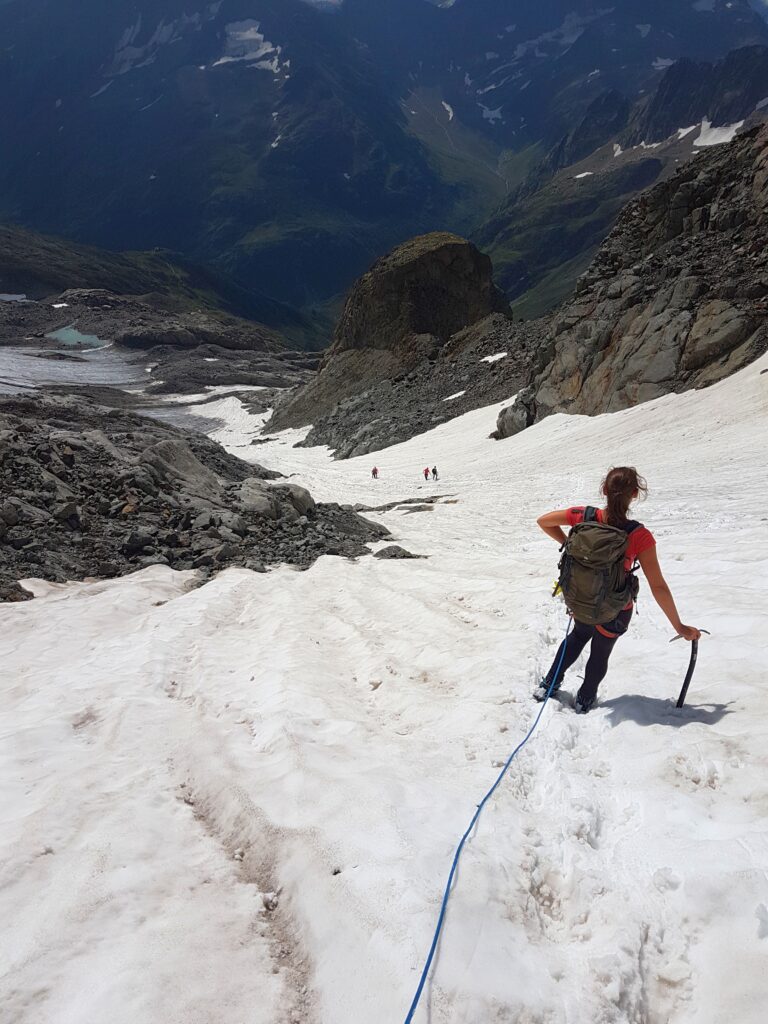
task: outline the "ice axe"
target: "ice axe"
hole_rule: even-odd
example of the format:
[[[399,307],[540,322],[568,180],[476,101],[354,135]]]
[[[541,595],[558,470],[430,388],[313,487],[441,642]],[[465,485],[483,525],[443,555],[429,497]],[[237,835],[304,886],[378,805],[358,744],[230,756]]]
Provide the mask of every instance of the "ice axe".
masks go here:
[[[696,666],[698,650],[698,640],[691,641],[691,653],[688,667],[681,691],[676,706],[679,709],[683,707],[691,680]],[[677,634],[670,642],[683,638]],[[701,629],[700,632],[710,635],[709,631]]]

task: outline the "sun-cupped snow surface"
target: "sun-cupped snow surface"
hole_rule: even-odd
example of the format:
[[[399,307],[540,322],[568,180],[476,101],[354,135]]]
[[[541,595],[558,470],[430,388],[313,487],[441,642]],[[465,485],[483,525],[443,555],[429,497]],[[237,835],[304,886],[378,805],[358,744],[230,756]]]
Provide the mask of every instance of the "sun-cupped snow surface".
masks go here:
[[[765,453],[768,404],[768,356],[722,384],[596,418],[554,416],[508,441],[488,440],[500,406],[474,411],[400,445],[356,460],[334,461],[326,449],[293,448],[302,430],[251,446],[263,423],[226,396],[199,408],[231,451],[292,475],[322,500],[382,505],[399,499],[442,496],[429,511],[368,513],[391,528],[394,541],[427,558],[414,561],[320,559],[309,572],[228,570],[198,589],[193,576],[157,566],[114,582],[36,586],[37,600],[0,609],[2,825],[0,843],[2,1007],[7,1019],[38,1024],[242,1024],[387,1024],[404,1020],[431,939],[453,851],[478,802],[534,719],[531,695],[567,626],[562,606],[550,597],[558,549],[534,525],[538,513],[577,502],[598,501],[598,478],[611,463],[634,463],[649,477],[651,496],[637,513],[657,537],[661,562],[686,621],[708,628],[685,710],[673,707],[689,658],[643,586],[639,614],[617,646],[597,709],[583,718],[554,701],[487,808],[465,849],[434,968],[415,1021],[436,1024],[706,1024],[763,1022],[768,991],[768,712],[765,697]],[[423,466],[438,465],[441,481],[424,483]],[[582,672],[576,666],[565,681],[572,692]]]

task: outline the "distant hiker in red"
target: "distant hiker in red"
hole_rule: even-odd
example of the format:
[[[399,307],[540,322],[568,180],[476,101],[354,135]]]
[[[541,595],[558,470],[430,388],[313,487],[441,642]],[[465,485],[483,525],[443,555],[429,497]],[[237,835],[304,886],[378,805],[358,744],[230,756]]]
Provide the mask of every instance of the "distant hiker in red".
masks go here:
[[[430,471],[428,467],[424,467],[423,473],[425,481],[428,481],[430,476]]]
[[[377,467],[375,466],[374,466],[371,472],[372,478],[374,479],[378,479],[379,472]]]
[[[573,618],[573,628],[560,648],[547,675],[534,695],[537,700],[545,700],[551,685],[553,694],[559,689],[565,672],[573,665],[587,644],[591,645],[584,678],[573,705],[577,713],[587,713],[596,703],[598,688],[607,671],[609,658],[617,639],[628,630],[639,586],[634,570],[641,567],[654,597],[678,635],[689,641],[699,640],[700,630],[681,621],[673,597],[660,569],[654,537],[644,525],[627,517],[631,503],[647,491],[647,484],[633,467],[616,467],[609,471],[601,487],[607,503],[605,509],[576,506],[542,515],[537,521],[542,530],[563,548],[558,587]],[[572,527],[567,538],[563,526]]]

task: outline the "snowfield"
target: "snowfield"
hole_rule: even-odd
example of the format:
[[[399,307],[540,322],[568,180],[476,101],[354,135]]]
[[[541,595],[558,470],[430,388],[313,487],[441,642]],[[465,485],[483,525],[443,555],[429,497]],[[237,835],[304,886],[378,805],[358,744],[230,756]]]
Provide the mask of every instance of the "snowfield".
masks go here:
[[[685,710],[673,708],[689,656],[643,587],[639,615],[617,647],[597,710],[582,718],[554,701],[486,810],[464,853],[433,973],[415,1020],[440,1024],[762,1024],[768,993],[768,725],[766,658],[768,356],[720,385],[594,419],[555,416],[507,442],[489,441],[499,406],[476,411],[374,456],[336,463],[325,449],[293,449],[299,431],[251,448],[262,422],[229,396],[196,408],[232,452],[295,475],[320,499],[378,504],[430,494],[445,495],[430,511],[374,513],[421,561],[321,559],[309,572],[229,570],[195,590],[195,574],[155,567],[110,583],[35,585],[36,601],[0,608],[2,828],[0,838],[2,1020],[31,1024],[393,1024],[404,1021],[430,942],[453,851],[478,802],[537,713],[529,695],[553,656],[567,623],[562,607],[550,597],[558,550],[534,525],[542,510],[594,500],[602,471],[612,463],[634,463],[648,476],[652,495],[638,514],[652,530],[684,620],[708,628]],[[441,480],[426,485],[419,473],[426,464],[439,467]],[[565,679],[569,691],[579,683],[577,667]]]

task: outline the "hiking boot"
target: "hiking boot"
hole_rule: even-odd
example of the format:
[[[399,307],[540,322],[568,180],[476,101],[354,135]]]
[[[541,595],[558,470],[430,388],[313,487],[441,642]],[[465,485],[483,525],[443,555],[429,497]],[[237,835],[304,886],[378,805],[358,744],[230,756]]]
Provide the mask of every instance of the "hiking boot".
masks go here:
[[[584,698],[577,694],[577,695],[574,701],[573,708],[576,714],[586,714],[596,705],[596,698]]]
[[[538,702],[544,702],[548,696],[554,696],[560,688],[561,683],[556,683],[552,688],[551,693],[549,689],[551,683],[545,678],[534,691],[533,694],[534,699]]]

